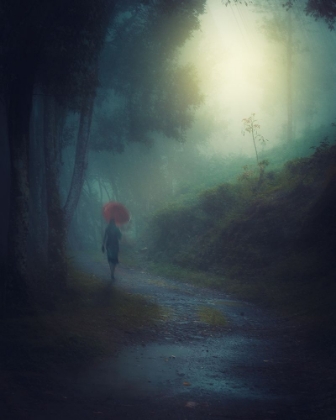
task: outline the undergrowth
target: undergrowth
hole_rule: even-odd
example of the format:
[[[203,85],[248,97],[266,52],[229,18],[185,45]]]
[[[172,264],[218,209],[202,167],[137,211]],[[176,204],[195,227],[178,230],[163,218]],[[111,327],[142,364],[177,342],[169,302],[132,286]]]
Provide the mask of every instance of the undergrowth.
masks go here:
[[[158,307],[139,296],[129,294],[109,287],[97,277],[72,269],[70,276],[67,294],[54,311],[42,312],[33,316],[2,320],[0,324],[0,362],[3,372],[22,371],[47,372],[76,369],[96,359],[114,353],[125,340],[125,335],[161,316]]]
[[[287,162],[282,169],[265,172],[262,185],[254,172],[247,172],[234,183],[221,185],[203,192],[189,205],[171,205],[155,215],[143,239],[147,249],[148,268],[158,273],[196,284],[219,288],[225,291],[270,307],[288,316],[293,316],[304,323],[335,331],[336,316],[333,303],[336,296],[336,265],[335,260],[336,224],[336,146],[331,146],[326,139],[318,146],[313,148],[311,157],[298,158]]]

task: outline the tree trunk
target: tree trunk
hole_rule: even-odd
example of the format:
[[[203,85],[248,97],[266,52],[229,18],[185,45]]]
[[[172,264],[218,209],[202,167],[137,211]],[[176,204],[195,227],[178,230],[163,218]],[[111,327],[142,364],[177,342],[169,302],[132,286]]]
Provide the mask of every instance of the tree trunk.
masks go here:
[[[108,191],[106,186],[104,182],[103,184],[102,184],[107,196],[108,201],[111,201],[111,197],[109,191]],[[116,197],[116,194],[115,195]]]
[[[78,132],[74,167],[70,189],[67,198],[64,208],[66,226],[69,227],[79,200],[85,177],[85,173],[87,166],[87,156],[93,110],[95,97],[94,94],[90,93],[83,99],[83,103],[81,109],[80,120]]]
[[[13,310],[16,312],[25,312],[30,308],[32,303],[29,294],[29,283],[31,283],[27,266],[28,261],[27,254],[27,245],[29,226],[29,185],[28,174],[29,126],[32,104],[33,79],[28,71],[23,75],[18,75],[9,88],[7,99],[7,118],[8,136],[10,151],[11,178],[10,201],[10,208],[8,238],[8,281],[6,285],[5,293],[8,310]]]
[[[59,189],[60,159],[59,155],[60,149],[58,144],[57,127],[57,106],[54,97],[50,95],[46,95],[44,109],[44,145],[45,167],[46,199],[48,222],[48,237],[47,242],[49,281],[48,288],[57,295],[65,289],[66,283],[67,272],[65,251],[66,235],[64,216],[61,204],[60,193]]]
[[[113,176],[112,175],[111,182],[111,183],[113,191],[114,196],[116,201],[120,200],[119,199],[119,190],[116,182]]]
[[[7,119],[4,98],[0,95],[0,177],[1,181],[0,186],[0,200],[1,204],[0,211],[0,266],[3,266],[7,259],[8,245],[7,241],[8,233],[9,210],[10,190],[10,158],[7,128]]]
[[[43,114],[43,98],[41,94],[34,97],[32,107],[32,114],[30,126],[29,174],[30,192],[30,222],[29,233],[28,252],[29,268],[36,276],[40,280],[40,284],[35,286],[40,288],[45,280],[47,265],[47,225],[46,202],[44,152]]]
[[[287,141],[289,142],[293,140],[293,79],[292,81],[293,75],[292,69],[293,53],[293,36],[292,13],[292,9],[290,8],[287,13],[288,13],[288,29],[287,52]]]

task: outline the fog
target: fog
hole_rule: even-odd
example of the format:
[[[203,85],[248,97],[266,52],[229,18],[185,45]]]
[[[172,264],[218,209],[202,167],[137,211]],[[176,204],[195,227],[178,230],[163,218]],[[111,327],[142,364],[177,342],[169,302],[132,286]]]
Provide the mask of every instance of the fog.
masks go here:
[[[328,28],[333,21],[326,17],[316,20],[305,12],[306,1],[297,0],[287,9],[279,1],[227,2],[217,0],[165,3],[117,2],[101,1],[95,23],[89,19],[93,3],[87,2],[88,13],[78,16],[75,8],[64,11],[63,22],[55,21],[51,40],[49,28],[45,27],[44,10],[34,9],[34,21],[43,21],[44,38],[40,35],[22,8],[14,4],[2,12],[3,21],[15,35],[2,44],[1,57],[6,65],[0,68],[3,88],[1,113],[3,138],[9,141],[2,144],[3,196],[2,255],[7,253],[7,237],[21,236],[12,243],[13,259],[17,243],[27,260],[27,246],[36,259],[45,258],[64,248],[64,237],[72,250],[81,246],[98,250],[105,226],[101,211],[103,204],[110,200],[121,201],[131,212],[132,220],[124,229],[135,242],[140,239],[142,230],[156,212],[168,205],[179,205],[195,201],[199,193],[226,182],[235,183],[244,171],[258,171],[259,158],[273,175],[291,158],[306,156],[327,137],[333,141],[336,99],[335,68],[335,31]],[[252,116],[256,128],[255,139],[244,123]],[[26,23],[25,32],[16,29],[17,20],[23,18]],[[58,9],[58,1],[50,0],[52,7]],[[25,100],[26,106],[17,109]]]
[[[272,169],[279,168],[289,159],[310,154],[311,148],[332,132],[336,102],[335,67],[335,32],[329,30],[325,22],[305,16],[301,2],[297,2],[289,11],[279,3],[223,4],[222,0],[208,0],[205,12],[200,18],[200,27],[177,51],[176,65],[192,65],[202,97],[201,103],[192,111],[193,121],[182,140],[177,141],[154,129],[143,134],[141,127],[143,120],[136,120],[134,133],[124,127],[131,122],[120,123],[127,100],[123,91],[109,85],[107,69],[108,61],[103,60],[101,66],[102,85],[99,89],[93,118],[89,162],[84,191],[77,210],[78,222],[81,226],[85,219],[78,217],[88,205],[87,200],[91,197],[96,220],[91,219],[96,232],[91,234],[92,246],[99,240],[104,224],[99,213],[103,203],[111,199],[124,202],[132,212],[132,223],[128,226],[134,239],[145,221],[166,204],[192,199],[196,193],[224,182],[235,182],[246,164],[255,165],[255,151],[251,135],[244,130],[242,120],[253,115],[260,127],[259,132],[265,141],[257,144],[259,153],[268,159]],[[62,184],[66,195],[74,156],[71,142],[64,155],[65,161]],[[144,69],[135,75],[144,84],[150,83]],[[186,86],[187,95],[193,87]],[[156,114],[160,118],[160,109]]]
[[[309,129],[324,125],[328,125],[334,120],[335,90],[333,81],[335,70],[335,50],[336,42],[335,33],[329,30],[324,22],[316,22],[302,13],[302,9],[287,11],[278,1],[271,7],[264,4],[259,5],[231,4],[226,6],[219,0],[209,0],[207,4],[207,10],[201,21],[201,29],[185,47],[182,53],[183,58],[193,63],[198,71],[200,85],[205,97],[205,101],[201,109],[200,114],[210,114],[218,124],[212,133],[208,136],[206,146],[216,152],[224,155],[230,153],[254,154],[251,140],[241,135],[242,127],[241,120],[255,113],[264,136],[269,140],[268,147],[272,147],[287,141],[286,134],[288,107],[288,89],[291,89],[291,110],[293,122],[292,142],[299,138]],[[291,39],[291,45],[289,50],[289,35]]]
[[[263,0],[22,0],[1,2],[0,11],[0,362],[4,370],[0,412],[7,418],[72,418],[75,411],[79,418],[165,418],[176,417],[203,419],[232,414],[234,418],[327,419],[335,418],[336,278],[335,246],[336,242],[336,82],[336,0]]]

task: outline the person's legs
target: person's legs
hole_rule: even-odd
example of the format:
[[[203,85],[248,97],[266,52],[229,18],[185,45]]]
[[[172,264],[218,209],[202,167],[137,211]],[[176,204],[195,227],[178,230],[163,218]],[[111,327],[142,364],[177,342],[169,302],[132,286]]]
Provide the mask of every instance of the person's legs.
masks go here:
[[[116,264],[110,261],[109,260],[109,264],[111,273],[111,280],[114,280],[115,279],[114,275]]]

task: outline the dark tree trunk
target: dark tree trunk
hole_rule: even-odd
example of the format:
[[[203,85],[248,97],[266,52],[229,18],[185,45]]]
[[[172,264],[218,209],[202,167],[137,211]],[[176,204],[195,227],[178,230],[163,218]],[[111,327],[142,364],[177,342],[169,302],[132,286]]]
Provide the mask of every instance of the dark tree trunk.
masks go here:
[[[11,178],[10,201],[9,229],[8,234],[8,280],[6,284],[6,295],[7,309],[13,309],[19,312],[25,312],[32,304],[29,294],[30,285],[32,284],[27,267],[28,260],[27,255],[27,245],[29,225],[29,185],[28,174],[29,126],[32,104],[33,79],[28,70],[24,75],[18,75],[8,88],[7,105],[7,119],[8,135],[10,151]]]
[[[10,184],[10,161],[8,140],[6,112],[4,98],[0,96],[0,180],[1,178],[0,187],[0,200],[1,204],[0,209],[0,268],[7,259],[8,245],[7,241],[8,232],[9,210]]]
[[[28,252],[29,268],[36,276],[40,281],[36,288],[42,287],[45,280],[47,265],[47,231],[48,227],[47,223],[46,204],[45,177],[44,152],[43,112],[43,99],[41,95],[36,95],[33,100],[30,134],[30,147],[29,172],[30,194],[30,217],[29,240]]]
[[[54,292],[57,296],[66,286],[67,271],[65,250],[66,238],[66,233],[64,215],[61,203],[59,187],[60,163],[60,148],[58,143],[59,139],[57,135],[58,128],[57,125],[57,115],[58,109],[54,97],[46,94],[44,108],[44,145],[45,167],[46,201],[48,221],[48,232],[47,245],[49,277],[49,290]]]
[[[64,141],[63,139],[65,124],[66,123],[67,111],[66,107],[59,104],[57,104],[56,111],[56,133],[57,161],[58,167],[60,168],[62,164],[62,154],[64,147]]]
[[[84,98],[81,110],[77,141],[74,168],[70,188],[64,208],[66,226],[69,227],[78,203],[84,182],[88,158],[87,156],[91,125],[94,103],[94,95],[91,93]]]

